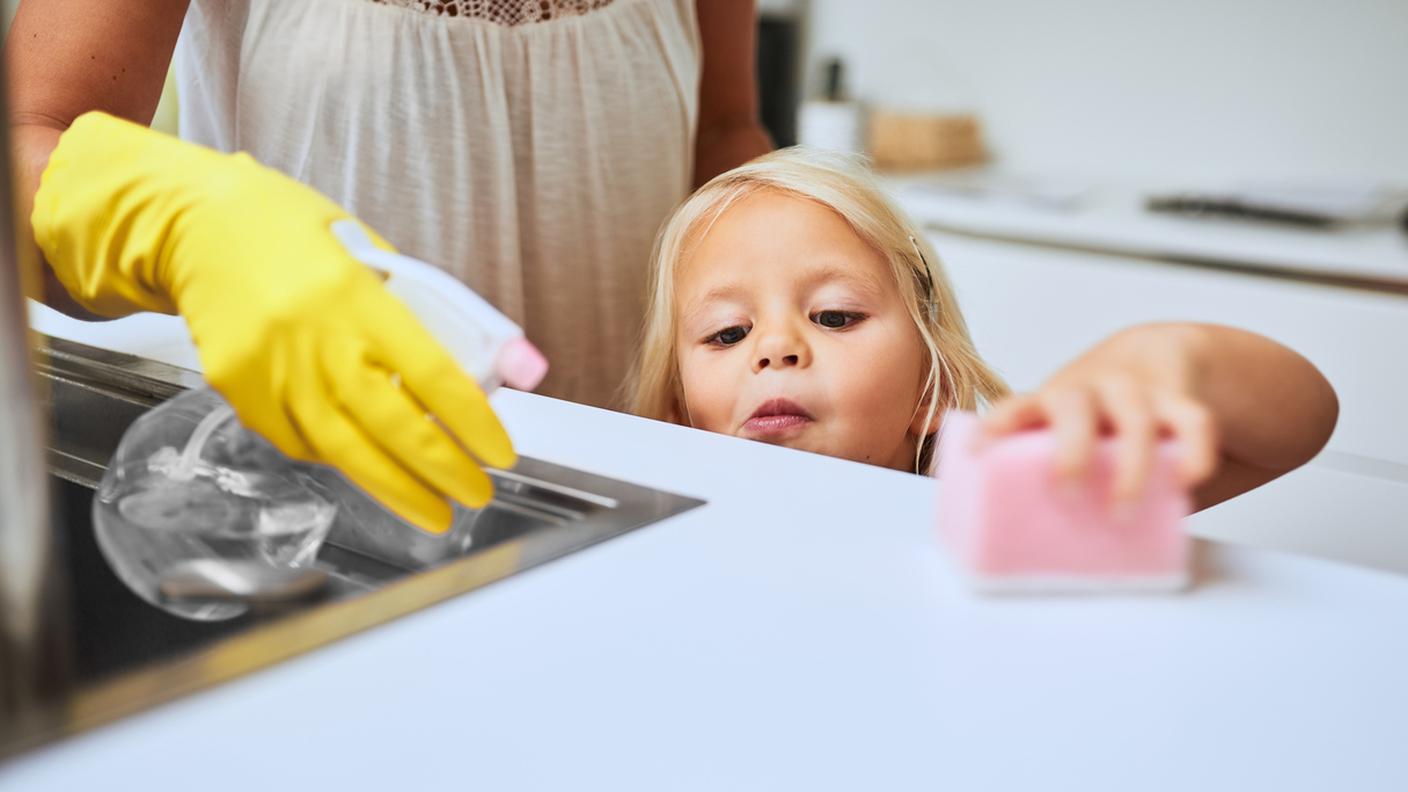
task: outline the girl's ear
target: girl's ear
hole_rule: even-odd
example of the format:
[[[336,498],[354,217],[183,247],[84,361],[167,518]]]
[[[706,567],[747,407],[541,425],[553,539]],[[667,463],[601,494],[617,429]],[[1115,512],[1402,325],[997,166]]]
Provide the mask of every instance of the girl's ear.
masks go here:
[[[915,415],[910,427],[911,434],[921,438],[936,433],[940,428],[944,415],[944,409],[935,410],[931,416],[928,404],[923,404]]]
[[[687,427],[691,425],[687,416],[687,410],[682,407],[680,396],[675,396],[671,401],[669,408],[666,413],[666,419],[668,422]]]
[[[945,410],[941,403],[937,409],[931,409],[935,400],[939,395],[939,389],[938,384],[921,399],[910,426],[910,432],[916,437],[921,438],[936,433],[941,426]]]

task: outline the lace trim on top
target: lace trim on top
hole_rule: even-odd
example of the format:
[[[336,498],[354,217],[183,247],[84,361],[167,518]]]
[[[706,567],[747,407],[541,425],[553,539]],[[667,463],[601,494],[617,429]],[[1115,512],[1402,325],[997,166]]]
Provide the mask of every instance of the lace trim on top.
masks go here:
[[[404,8],[422,13],[440,16],[473,18],[504,26],[515,26],[543,22],[563,17],[584,15],[609,5],[615,0],[371,0],[380,3]]]

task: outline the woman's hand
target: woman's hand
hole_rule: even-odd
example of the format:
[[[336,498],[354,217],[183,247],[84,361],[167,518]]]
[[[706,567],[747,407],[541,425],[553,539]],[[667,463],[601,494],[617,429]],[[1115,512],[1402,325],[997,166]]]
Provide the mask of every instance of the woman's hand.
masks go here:
[[[480,466],[508,467],[516,461],[511,443],[482,391],[411,312],[335,239],[331,226],[349,215],[312,189],[240,155],[223,155],[99,113],[78,117],[52,152],[35,200],[32,221],[37,242],[67,291],[87,309],[108,317],[143,310],[180,313],[188,322],[208,382],[231,403],[242,422],[293,458],[333,465],[398,515],[430,531],[444,532],[451,520],[450,500],[480,507],[491,498],[492,483]]]
[[[1178,444],[1178,470],[1184,485],[1195,492],[1196,508],[1204,508],[1264,483],[1308,461],[1327,441],[1337,414],[1337,403],[1331,387],[1310,363],[1288,349],[1260,336],[1231,328],[1188,324],[1143,325],[1115,334],[1062,369],[1035,393],[1014,396],[997,403],[983,421],[983,441],[1031,428],[1049,427],[1056,437],[1056,474],[1077,482],[1087,474],[1099,439],[1112,436],[1115,444],[1115,501],[1136,501],[1144,491],[1160,441],[1170,439]]]

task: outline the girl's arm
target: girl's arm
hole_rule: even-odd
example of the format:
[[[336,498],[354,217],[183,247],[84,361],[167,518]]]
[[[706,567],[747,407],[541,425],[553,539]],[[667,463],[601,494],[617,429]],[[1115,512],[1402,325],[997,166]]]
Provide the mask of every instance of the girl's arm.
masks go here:
[[[696,188],[716,175],[772,150],[772,142],[759,121],[755,69],[755,55],[757,19],[754,0],[704,0],[697,3],[697,14],[703,50],[703,71],[700,87],[700,101],[693,181]]]
[[[1117,444],[1116,498],[1134,499],[1142,492],[1159,438],[1172,436],[1182,444],[1181,472],[1194,491],[1195,509],[1203,509],[1253,489],[1307,462],[1325,445],[1336,423],[1338,400],[1330,384],[1310,362],[1285,346],[1250,332],[1218,325],[1169,323],[1135,326],[1108,338],[1060,370],[1036,393],[1012,397],[996,405],[984,421],[988,438],[1036,426],[1050,426],[1058,438],[1057,471],[1076,478],[1084,474],[1099,435],[1113,433]]]

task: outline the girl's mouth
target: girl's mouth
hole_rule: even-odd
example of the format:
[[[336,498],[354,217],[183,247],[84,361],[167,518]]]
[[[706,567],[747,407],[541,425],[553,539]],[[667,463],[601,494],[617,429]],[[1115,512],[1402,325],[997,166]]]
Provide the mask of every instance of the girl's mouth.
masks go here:
[[[742,426],[742,434],[753,439],[777,441],[798,433],[808,425],[814,422],[814,418],[804,408],[787,399],[772,399],[760,406]]]

